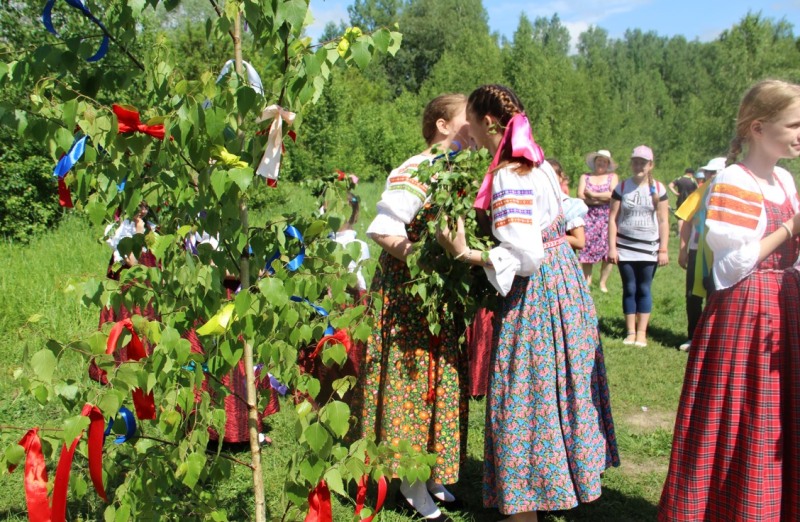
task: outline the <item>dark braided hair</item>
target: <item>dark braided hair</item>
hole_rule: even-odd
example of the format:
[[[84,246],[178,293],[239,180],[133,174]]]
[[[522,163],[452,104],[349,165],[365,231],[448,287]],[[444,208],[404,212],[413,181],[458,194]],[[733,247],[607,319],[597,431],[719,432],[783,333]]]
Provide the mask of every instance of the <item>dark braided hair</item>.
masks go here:
[[[478,87],[471,93],[468,99],[467,110],[479,119],[489,115],[497,119],[498,123],[504,130],[510,121],[516,114],[524,113],[524,105],[517,95],[509,88],[501,85],[491,84]],[[513,161],[521,167],[518,171],[523,173],[528,171],[534,166],[532,162],[524,158],[511,158],[511,143],[509,139],[504,146],[500,156],[501,164]]]

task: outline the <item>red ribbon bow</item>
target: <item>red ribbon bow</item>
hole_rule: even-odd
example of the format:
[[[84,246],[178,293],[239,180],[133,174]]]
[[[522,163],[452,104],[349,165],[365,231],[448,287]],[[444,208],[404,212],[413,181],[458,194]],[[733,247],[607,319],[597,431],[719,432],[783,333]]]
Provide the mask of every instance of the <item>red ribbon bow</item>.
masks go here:
[[[350,352],[352,345],[351,339],[349,337],[346,330],[342,329],[337,331],[332,335],[325,336],[320,339],[315,350],[310,357],[312,360],[319,355],[326,344],[342,344],[346,350],[346,354]]]
[[[138,111],[126,108],[115,103],[112,108],[118,119],[118,133],[124,133],[141,132],[149,135],[161,140],[165,139],[165,129],[163,124],[151,125],[151,126],[141,123]]]
[[[142,342],[134,330],[131,320],[128,318],[117,322],[112,328],[107,343],[106,354],[112,354],[116,349],[117,342],[124,328],[132,334],[132,339],[127,346],[127,352],[130,359],[137,361],[148,356]],[[156,418],[155,411],[154,397],[152,392],[146,395],[139,387],[132,391],[132,395],[137,418],[152,420]]]

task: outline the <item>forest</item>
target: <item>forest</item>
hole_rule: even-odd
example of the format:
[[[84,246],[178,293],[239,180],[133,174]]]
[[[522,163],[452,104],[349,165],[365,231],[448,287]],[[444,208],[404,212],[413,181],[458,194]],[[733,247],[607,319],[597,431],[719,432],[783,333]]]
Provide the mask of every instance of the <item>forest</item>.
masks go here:
[[[603,148],[622,158],[636,144],[649,143],[657,158],[656,177],[672,180],[686,167],[696,167],[727,150],[739,98],[747,86],[765,76],[800,81],[800,43],[789,23],[751,12],[712,41],[704,42],[631,28],[618,40],[601,27],[591,27],[579,36],[575,50],[570,47],[570,33],[556,14],[531,20],[522,14],[510,40],[490,31],[485,8],[480,0],[357,0],[348,8],[349,22],[340,28],[330,23],[319,40],[324,41],[352,26],[368,32],[380,27],[396,28],[404,35],[398,54],[374,60],[362,71],[335,67],[321,98],[298,115],[296,142],[287,142],[282,177],[297,181],[342,169],[366,180],[382,180],[386,174],[422,145],[419,118],[426,101],[443,92],[468,92],[484,82],[509,84],[523,99],[537,139],[549,157],[558,157],[573,180],[583,172],[585,153]],[[28,113],[32,102],[29,87],[9,79],[9,67],[0,63],[0,143],[0,231],[5,239],[22,240],[53,226],[61,214],[51,171],[55,152],[40,140],[19,141],[19,110]],[[142,15],[130,54],[138,57],[146,48],[181,57],[171,75],[189,80],[216,73],[233,54],[231,41],[210,39],[206,19],[215,2],[191,0],[181,2],[173,10]],[[146,104],[149,88],[127,74],[129,57],[111,53],[99,70],[78,64],[81,89],[101,103],[123,102],[135,106]],[[0,11],[0,53],[6,63],[45,41],[58,46],[41,25],[41,2],[15,0]],[[243,56],[266,78],[279,66],[279,60],[256,49],[245,31]],[[66,34],[75,37],[87,30],[86,21],[70,13],[57,14]],[[278,97],[274,87],[266,86],[266,99]],[[21,120],[35,129],[38,124],[34,116]]]

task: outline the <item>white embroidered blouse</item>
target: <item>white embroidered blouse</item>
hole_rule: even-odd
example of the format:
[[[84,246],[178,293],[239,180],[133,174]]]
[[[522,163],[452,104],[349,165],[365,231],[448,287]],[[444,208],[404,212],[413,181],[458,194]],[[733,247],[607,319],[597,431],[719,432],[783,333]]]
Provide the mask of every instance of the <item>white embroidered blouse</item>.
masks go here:
[[[416,179],[415,174],[417,167],[424,162],[432,160],[433,156],[425,154],[419,154],[410,158],[390,173],[380,200],[377,204],[377,215],[368,227],[366,234],[370,237],[374,235],[383,235],[407,237],[405,226],[411,222],[423,205],[427,197],[428,186]]]
[[[489,252],[489,258],[493,265],[485,267],[487,277],[494,287],[504,296],[510,291],[515,276],[529,277],[538,269],[544,257],[544,247],[542,239],[542,231],[551,225],[561,211],[561,193],[556,175],[549,163],[545,163],[526,174],[520,175],[510,167],[502,168],[495,172],[493,180],[491,209],[493,234],[500,244]]]
[[[772,186],[762,185],[738,164],[734,164],[721,171],[713,180],[705,200],[707,210],[706,219],[706,240],[714,255],[713,274],[716,289],[724,289],[732,286],[751,274],[756,268],[760,247],[760,242],[766,230],[767,218],[763,203],[764,198],[774,203],[782,204],[788,196],[795,213],[800,206],[794,180],[789,172],[779,167],[775,167],[774,173],[777,182]]]

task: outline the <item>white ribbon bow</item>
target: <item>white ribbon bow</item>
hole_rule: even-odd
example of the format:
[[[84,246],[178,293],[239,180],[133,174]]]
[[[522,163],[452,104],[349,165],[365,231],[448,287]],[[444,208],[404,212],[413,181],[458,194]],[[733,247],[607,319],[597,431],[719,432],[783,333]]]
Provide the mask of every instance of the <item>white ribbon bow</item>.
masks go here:
[[[265,178],[270,186],[275,186],[278,180],[283,144],[283,121],[286,121],[287,125],[292,125],[295,118],[295,113],[289,111],[277,105],[271,105],[264,110],[257,122],[273,119],[269,129],[267,145],[262,158],[256,172],[259,175]]]

